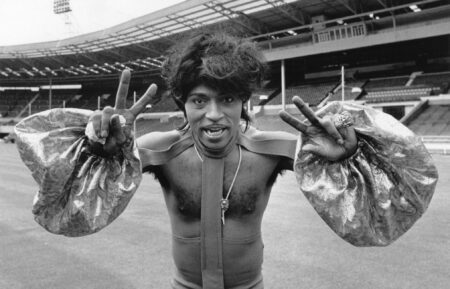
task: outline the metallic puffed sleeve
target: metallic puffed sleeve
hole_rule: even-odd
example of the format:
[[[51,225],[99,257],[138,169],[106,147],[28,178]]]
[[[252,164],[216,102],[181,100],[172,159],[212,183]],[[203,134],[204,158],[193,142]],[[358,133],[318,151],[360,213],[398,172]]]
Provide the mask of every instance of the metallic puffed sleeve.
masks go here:
[[[294,169],[301,190],[317,212],[333,231],[350,243],[356,246],[386,246],[394,241],[409,229],[426,210],[432,197],[438,177],[437,171],[429,154],[420,139],[394,118],[382,112],[361,105],[333,102],[317,112],[319,116],[349,111],[353,117],[358,139],[358,150],[353,156],[338,162],[328,161],[313,154],[302,151],[302,135],[298,143]]]
[[[142,177],[138,150],[134,144],[122,149],[123,154],[109,158],[104,158],[89,152],[89,143],[85,134],[85,130],[91,111],[78,109],[52,109],[28,117],[18,123],[15,129],[17,136],[17,146],[22,160],[31,171],[33,177],[39,185],[39,190],[34,199],[32,211],[37,222],[50,232],[70,236],[82,236],[96,232],[108,225],[119,215],[123,212],[138,186]]]

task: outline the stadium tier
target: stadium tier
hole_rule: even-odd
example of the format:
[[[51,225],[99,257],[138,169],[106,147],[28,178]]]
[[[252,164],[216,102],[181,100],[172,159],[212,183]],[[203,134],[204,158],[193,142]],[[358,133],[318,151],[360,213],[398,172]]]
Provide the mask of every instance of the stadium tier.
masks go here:
[[[427,108],[415,119],[410,123],[408,127],[416,133],[420,135],[429,136],[450,136],[450,105],[432,105]]]
[[[444,0],[364,1],[297,0],[269,1],[232,0],[227,1],[189,0],[180,4],[140,17],[102,31],[55,41],[0,47],[0,122],[10,124],[32,113],[56,107],[73,107],[93,110],[113,104],[120,72],[125,68],[132,70],[132,80],[127,102],[129,106],[144,93],[150,82],[159,86],[159,98],[144,113],[155,115],[145,120],[160,129],[175,128],[180,120],[174,116],[178,109],[171,98],[166,95],[164,82],[160,75],[161,65],[170,46],[198,30],[224,30],[251,40],[261,48],[271,70],[266,87],[254,92],[250,101],[250,111],[262,105],[268,122],[261,118],[258,123],[270,126],[271,106],[275,115],[284,103],[292,111],[292,97],[299,94],[314,110],[331,101],[354,101],[391,113],[399,119],[405,117],[427,98],[443,99],[437,107],[446,105],[450,86],[450,3]],[[414,121],[410,126],[419,133],[449,133],[446,127],[436,126],[432,129],[425,129]],[[80,85],[79,89],[55,89],[59,85]],[[341,67],[345,67],[344,84],[341,79]],[[445,113],[441,118],[449,118]]]
[[[450,88],[450,72],[447,71],[445,72],[430,73],[424,74],[420,74],[416,76],[413,80],[412,84],[415,85],[427,85],[438,88],[439,89],[439,93],[447,94],[449,92]]]

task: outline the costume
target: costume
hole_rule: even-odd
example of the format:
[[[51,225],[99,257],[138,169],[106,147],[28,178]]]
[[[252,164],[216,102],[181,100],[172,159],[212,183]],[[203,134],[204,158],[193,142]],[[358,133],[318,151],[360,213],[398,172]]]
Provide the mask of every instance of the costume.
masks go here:
[[[354,118],[359,144],[358,152],[347,159],[337,162],[331,162],[300,149],[309,140],[301,136],[298,142],[285,134],[260,132],[253,129],[239,135],[236,142],[247,150],[260,154],[276,155],[295,159],[294,169],[301,190],[327,224],[342,238],[357,246],[384,246],[390,244],[410,228],[415,221],[424,213],[431,199],[437,179],[437,172],[428,153],[419,138],[390,116],[359,105],[332,103],[318,112],[319,116],[329,113],[350,112]],[[124,156],[106,159],[90,153],[84,131],[90,112],[71,109],[57,109],[30,116],[17,125],[18,147],[22,157],[40,186],[33,208],[33,212],[38,223],[51,232],[71,236],[83,235],[95,232],[112,222],[124,209],[140,182],[142,166],[163,164],[193,145],[194,141],[188,132],[173,140],[167,141],[166,148],[158,151],[147,148],[137,149],[135,145],[124,149]],[[218,237],[202,242],[202,271],[212,269],[211,274],[205,273],[204,278],[212,278],[210,285],[223,277],[221,259],[222,243]],[[214,208],[208,207],[216,217],[212,218],[217,224],[213,233],[221,234],[216,230],[220,224],[220,206]],[[215,266],[205,266],[204,253],[215,260]],[[215,188],[202,181],[203,192]],[[209,254],[204,252],[213,248]],[[211,177],[206,175],[204,180]]]

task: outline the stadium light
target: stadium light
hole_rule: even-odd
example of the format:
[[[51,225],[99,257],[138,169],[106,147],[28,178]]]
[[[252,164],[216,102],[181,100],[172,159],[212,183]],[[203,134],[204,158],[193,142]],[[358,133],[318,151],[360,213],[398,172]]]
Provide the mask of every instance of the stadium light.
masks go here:
[[[132,64],[130,65],[135,65],[135,66],[147,69],[149,67],[145,65],[137,62],[138,61],[132,61],[128,63]]]
[[[61,14],[66,13],[72,11],[70,5],[70,0],[54,0],[53,7],[53,12],[56,14]]]
[[[108,73],[112,73],[112,71],[105,68],[96,64],[92,65],[97,69],[101,70]]]
[[[22,71],[26,73],[28,75],[32,77],[36,76],[30,71],[24,68],[22,68]]]
[[[119,69],[116,67],[110,64],[105,62],[104,65],[116,71],[121,71],[123,70]]]
[[[51,73],[52,75],[57,76],[58,76],[58,74],[48,67],[45,67],[45,70]]]
[[[62,67],[60,67],[60,70],[63,71],[70,73],[68,74],[79,75],[78,73],[69,69]]]
[[[32,69],[34,71],[38,73],[42,76],[46,76],[46,74],[40,70],[33,66]]]
[[[85,75],[86,75],[89,73],[85,71],[76,67],[72,66],[70,66],[71,69],[75,71],[77,71]]]
[[[99,72],[95,70],[90,67],[87,67],[81,64],[78,66],[81,68],[89,71],[96,74],[99,74]]]
[[[140,60],[141,62],[146,64],[149,65],[159,68],[163,67],[162,66],[162,62],[156,59],[149,57],[147,57],[146,60]]]
[[[12,70],[11,68],[7,67],[6,66],[5,70],[10,73],[20,77],[21,76],[20,73],[17,72]]]
[[[122,68],[123,69],[127,69],[131,71],[135,70],[127,66],[122,63],[118,62],[115,62],[114,65],[116,65]]]

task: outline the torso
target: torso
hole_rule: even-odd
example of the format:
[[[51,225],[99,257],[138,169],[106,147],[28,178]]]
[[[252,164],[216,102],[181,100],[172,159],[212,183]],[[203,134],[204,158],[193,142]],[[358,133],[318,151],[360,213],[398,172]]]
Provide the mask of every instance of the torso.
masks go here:
[[[236,180],[229,197],[230,205],[226,215],[227,226],[224,232],[224,238],[246,238],[245,234],[252,235],[260,231],[260,223],[270,195],[270,190],[278,172],[277,168],[280,158],[272,156],[261,155],[242,149],[242,163]],[[156,174],[161,183],[172,223],[173,233],[179,236],[188,237],[200,237],[201,188],[202,164],[193,147],[191,147],[178,156],[159,168]],[[236,147],[225,160],[223,197],[225,197],[236,171],[239,155]]]
[[[272,185],[281,169],[290,166],[282,163],[287,161],[284,157],[260,154],[252,152],[242,148],[242,160],[240,169],[229,197],[229,208],[226,213],[225,224],[223,228],[223,255],[224,277],[227,288],[233,288],[260,276],[263,257],[263,245],[261,237],[261,226],[262,218],[268,202]],[[171,226],[173,235],[172,246],[174,260],[179,276],[190,282],[201,285],[201,264],[200,235],[202,172],[202,163],[193,146],[191,146],[162,165],[152,167],[152,171],[160,182],[162,187],[171,222]],[[237,144],[232,152],[225,157],[224,176],[222,193],[225,198],[239,163],[239,152]]]

